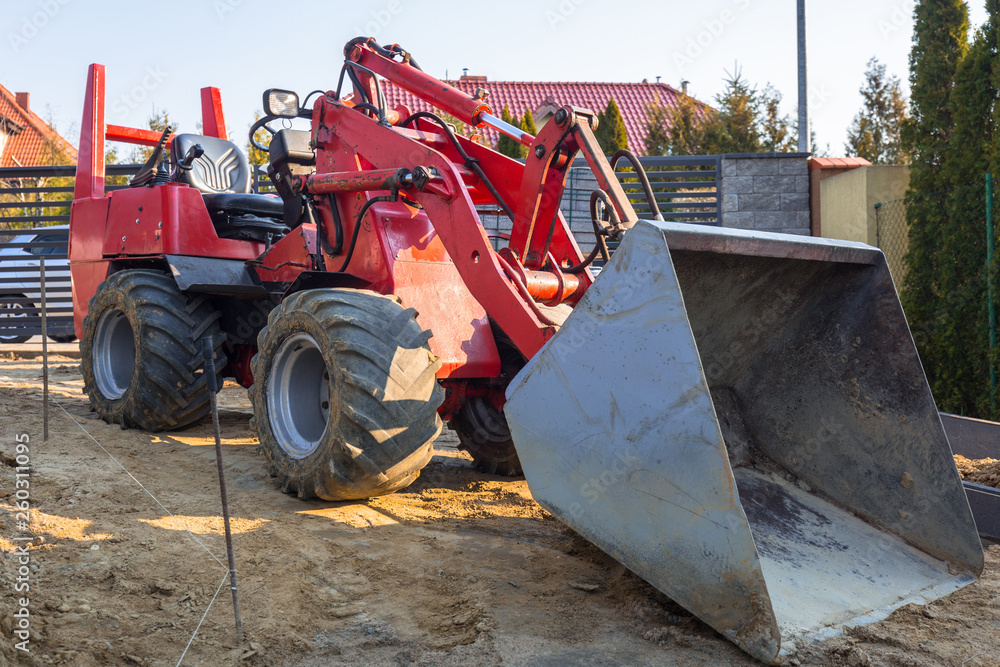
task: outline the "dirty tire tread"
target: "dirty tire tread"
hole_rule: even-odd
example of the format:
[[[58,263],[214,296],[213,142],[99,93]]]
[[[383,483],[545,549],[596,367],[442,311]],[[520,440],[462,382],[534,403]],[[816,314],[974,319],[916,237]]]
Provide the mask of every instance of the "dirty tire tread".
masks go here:
[[[225,337],[219,326],[220,315],[204,297],[192,297],[181,292],[172,277],[162,271],[138,269],[121,271],[110,276],[100,285],[89,303],[88,314],[83,323],[83,336],[80,342],[85,391],[99,416],[106,422],[153,432],[187,427],[205,418],[210,409],[208,384],[202,372],[203,364],[200,338],[210,334],[214,341],[218,386],[222,385],[222,372],[227,362],[224,348]],[[126,315],[135,335],[137,357],[132,379],[124,395],[118,399],[109,399],[100,393],[93,369],[94,338],[99,317],[108,307],[119,307]]]
[[[459,439],[459,449],[466,451],[473,459],[475,467],[481,472],[510,477],[523,475],[523,471],[504,414],[491,406],[487,401],[475,397],[468,400],[455,417],[449,422],[449,426],[455,431]]]
[[[387,494],[411,484],[432,456],[432,443],[443,427],[437,412],[445,396],[435,377],[441,362],[429,349],[430,334],[417,323],[415,310],[403,308],[396,298],[365,290],[321,289],[301,291],[288,297],[268,315],[267,325],[258,334],[258,352],[251,361],[255,381],[250,390],[255,415],[250,422],[281,490],[304,499],[344,500],[361,499]],[[314,452],[295,460],[280,446],[270,423],[267,394],[272,363],[284,339],[301,332],[310,334],[319,346],[330,374],[332,404],[327,429]]]

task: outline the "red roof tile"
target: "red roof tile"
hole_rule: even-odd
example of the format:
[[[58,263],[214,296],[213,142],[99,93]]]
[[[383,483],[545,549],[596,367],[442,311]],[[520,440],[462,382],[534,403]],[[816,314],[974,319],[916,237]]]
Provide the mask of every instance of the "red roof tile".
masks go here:
[[[33,166],[54,164],[49,147],[57,147],[65,153],[70,164],[75,164],[78,156],[76,149],[49,126],[45,121],[32,111],[24,109],[18,102],[15,95],[0,84],[0,122],[6,121],[20,127],[20,132],[8,137],[0,156],[0,167]]]
[[[812,171],[823,169],[852,169],[864,166],[871,166],[871,163],[866,159],[858,157],[832,158],[813,157],[808,160],[809,170]]]
[[[446,82],[471,95],[480,87],[486,88],[490,94],[487,100],[499,116],[504,106],[509,106],[511,113],[520,117],[528,107],[538,121],[537,111],[551,104],[558,106],[570,104],[600,112],[605,109],[610,98],[614,97],[623,117],[627,131],[629,148],[640,155],[646,153],[644,144],[647,104],[654,103],[670,107],[676,106],[680,93],[669,85],[661,83],[542,82],[490,81],[480,76],[465,76],[461,80]],[[403,104],[413,111],[433,111],[432,105],[385,80],[383,87],[389,107]],[[494,130],[488,129],[485,133],[488,139],[495,144],[498,137]]]

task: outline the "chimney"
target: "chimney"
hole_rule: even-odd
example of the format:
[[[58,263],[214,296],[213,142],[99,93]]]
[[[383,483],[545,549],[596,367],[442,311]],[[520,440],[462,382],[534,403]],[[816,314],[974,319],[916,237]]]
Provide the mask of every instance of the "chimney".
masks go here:
[[[685,80],[682,80],[681,85],[682,89],[682,93],[687,96],[687,93],[689,81]]]
[[[30,94],[26,92],[16,92],[16,98],[17,104],[26,112],[30,111],[29,106],[29,100]]]

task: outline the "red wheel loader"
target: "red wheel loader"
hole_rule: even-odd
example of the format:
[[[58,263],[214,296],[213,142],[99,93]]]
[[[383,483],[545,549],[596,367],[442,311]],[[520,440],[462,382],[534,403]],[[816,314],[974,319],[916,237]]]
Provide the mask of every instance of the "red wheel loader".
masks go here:
[[[753,655],[776,664],[797,645],[884,616],[903,603],[939,598],[974,580],[983,570],[983,552],[949,447],[882,253],[865,245],[638,219],[611,165],[624,156],[644,181],[642,168],[629,153],[606,160],[594,138],[595,114],[566,105],[533,137],[497,119],[484,89],[471,96],[425,73],[406,50],[360,37],[348,43],[337,88],[299,99],[293,91],[265,91],[266,116],[250,130],[270,130],[268,172],[278,196],[251,193],[248,160],[227,137],[217,90],[203,89],[204,135],[156,133],[104,124],[104,67],[90,66],[69,240],[76,322],[87,395],[104,420],[150,430],[183,428],[204,416],[209,408],[199,339],[214,338],[218,373],[248,386],[254,409],[253,428],[283,491],[330,500],[360,499],[391,492],[412,483],[431,456],[431,444],[447,419],[479,466],[490,472],[525,475],[536,501]],[[568,169],[578,154],[593,171],[599,185],[591,197],[595,250],[584,256],[559,209]],[[530,148],[523,164],[458,134],[440,115],[386,106],[381,80],[388,79],[470,127],[495,129]],[[156,146],[153,155],[129,186],[104,195],[104,143],[109,139]],[[477,205],[500,207],[513,222],[508,244],[496,251],[477,214]],[[267,121],[308,118],[312,130],[270,129]],[[609,261],[597,277],[591,268],[598,256]]]

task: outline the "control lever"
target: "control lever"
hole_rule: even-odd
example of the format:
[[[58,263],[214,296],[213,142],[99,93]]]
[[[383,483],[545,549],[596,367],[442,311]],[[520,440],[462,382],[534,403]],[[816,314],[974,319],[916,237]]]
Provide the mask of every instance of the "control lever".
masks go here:
[[[204,149],[200,144],[196,144],[189,148],[185,155],[177,164],[171,176],[172,180],[178,181],[183,172],[191,171],[194,161],[199,158],[204,154]]]
[[[167,125],[162,132],[159,141],[152,153],[138,173],[130,180],[129,187],[138,187],[162,183],[168,180],[162,176],[166,173],[158,163],[163,153],[169,138],[173,131],[173,127]]]

